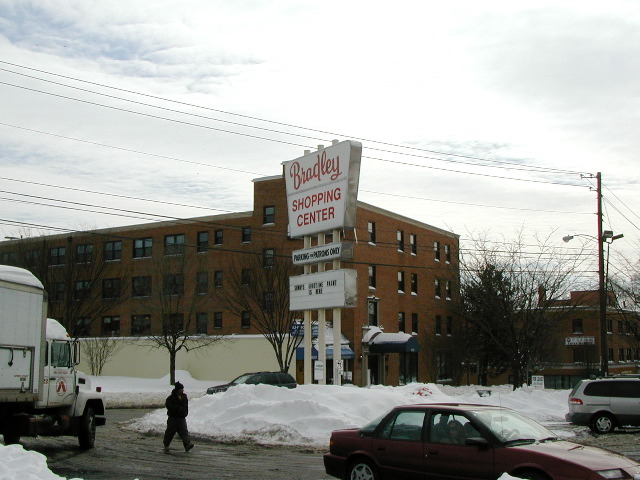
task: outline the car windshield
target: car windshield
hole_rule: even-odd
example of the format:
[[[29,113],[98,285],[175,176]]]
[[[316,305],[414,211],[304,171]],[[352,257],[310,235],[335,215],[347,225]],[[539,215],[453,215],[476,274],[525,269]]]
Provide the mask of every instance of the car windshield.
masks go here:
[[[232,384],[243,384],[248,383],[248,381],[255,375],[253,374],[244,374],[229,382]]]
[[[514,411],[501,409],[491,410],[474,410],[470,411],[471,415],[479,422],[483,424],[493,432],[502,443],[514,444],[528,442],[532,443],[544,440],[550,440],[558,438],[551,431],[534,421]]]

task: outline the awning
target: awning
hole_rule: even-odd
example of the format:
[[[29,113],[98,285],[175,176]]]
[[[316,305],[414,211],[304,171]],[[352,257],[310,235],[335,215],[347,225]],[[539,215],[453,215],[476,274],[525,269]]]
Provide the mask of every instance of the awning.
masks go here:
[[[355,352],[347,346],[343,345],[341,348],[341,354],[343,359],[351,359],[355,358]],[[296,360],[304,360],[304,347],[298,347],[296,350]],[[327,346],[326,351],[326,359],[333,359],[333,346]],[[312,347],[312,360],[318,360],[318,351],[316,347]]]
[[[369,352],[373,354],[384,353],[414,353],[420,351],[420,347],[416,337],[405,333],[379,333],[372,338],[369,343]]]

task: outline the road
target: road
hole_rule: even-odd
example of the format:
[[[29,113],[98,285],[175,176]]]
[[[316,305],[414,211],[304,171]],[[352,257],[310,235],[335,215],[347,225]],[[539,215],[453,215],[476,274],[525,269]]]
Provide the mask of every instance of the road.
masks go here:
[[[303,451],[288,447],[264,447],[248,445],[227,445],[208,442],[202,439],[194,438],[196,446],[191,452],[185,453],[178,438],[174,438],[173,451],[170,455],[162,453],[162,439],[157,435],[144,435],[121,428],[123,423],[138,418],[152,410],[138,409],[115,409],[109,411],[107,425],[98,429],[96,448],[88,451],[80,450],[75,438],[23,438],[21,442],[28,449],[37,451],[47,456],[49,468],[55,473],[68,479],[79,478],[86,480],[181,480],[187,478],[191,480],[209,479],[286,480],[326,480],[332,478],[325,474],[322,459],[322,452]],[[618,431],[608,435],[582,435],[573,441],[610,449],[640,461],[639,429]]]
[[[196,447],[188,453],[184,452],[177,436],[172,444],[173,450],[169,455],[163,453],[161,436],[153,435],[143,435],[123,429],[117,424],[140,417],[151,410],[135,409],[109,410],[107,425],[98,428],[95,448],[88,451],[80,450],[75,438],[66,437],[54,438],[24,438],[20,441],[28,449],[37,451],[47,456],[49,468],[55,473],[66,478],[81,478],[85,480],[182,480],[186,478],[193,480],[207,479],[324,480],[332,478],[325,474],[321,452],[298,451],[294,449],[281,447],[273,448],[245,445],[226,445],[208,442],[195,438]]]

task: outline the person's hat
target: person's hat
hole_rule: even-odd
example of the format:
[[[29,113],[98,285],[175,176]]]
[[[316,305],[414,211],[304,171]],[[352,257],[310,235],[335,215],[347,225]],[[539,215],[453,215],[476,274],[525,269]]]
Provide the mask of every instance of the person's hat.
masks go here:
[[[179,390],[184,389],[184,387],[182,383],[178,382],[176,382],[174,386],[175,390]]]

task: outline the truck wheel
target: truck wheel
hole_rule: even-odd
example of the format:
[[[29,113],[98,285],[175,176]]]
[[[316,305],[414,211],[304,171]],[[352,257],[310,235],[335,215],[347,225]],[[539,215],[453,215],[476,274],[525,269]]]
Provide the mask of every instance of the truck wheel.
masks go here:
[[[20,440],[20,436],[19,434],[11,433],[4,433],[3,436],[3,440],[5,445],[17,444]]]
[[[85,411],[80,421],[79,433],[78,436],[80,447],[84,449],[90,449],[94,447],[95,441],[96,428],[95,413],[91,407],[86,407]]]

